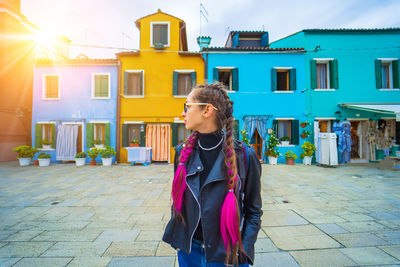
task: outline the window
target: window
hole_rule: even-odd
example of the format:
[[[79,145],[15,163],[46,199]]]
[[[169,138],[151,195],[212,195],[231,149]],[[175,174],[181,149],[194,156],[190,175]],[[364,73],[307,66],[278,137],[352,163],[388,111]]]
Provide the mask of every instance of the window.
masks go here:
[[[377,59],[379,60],[375,60],[376,84],[377,89],[392,89],[396,88],[396,89],[400,88],[399,79],[399,75],[400,77],[399,71],[398,60],[396,59]]]
[[[140,131],[141,125],[139,124],[129,124],[128,127],[128,134],[129,142],[134,139],[137,140],[141,139],[140,138]]]
[[[110,74],[93,74],[93,86],[92,97],[94,98],[98,98],[102,99],[106,98],[110,98]]]
[[[173,73],[173,95],[178,96],[187,96],[190,92],[192,88],[196,85],[196,72],[192,70],[175,70]]]
[[[54,124],[42,124],[42,140],[46,140],[50,142],[52,141],[52,128]]]
[[[170,28],[169,22],[151,22],[151,46],[163,45],[165,48],[165,46],[169,46],[169,38],[170,32],[169,34]]]
[[[177,125],[178,135],[178,141],[179,143],[183,143],[190,135],[192,132],[191,130],[187,130],[184,124],[179,124]]]
[[[221,83],[226,86],[227,90],[234,91],[238,91],[238,84],[239,86],[238,77],[238,68],[228,68],[218,67],[213,69],[213,80]]]
[[[333,123],[332,122],[334,121],[330,120],[319,120],[319,128],[321,133],[331,133],[332,131],[332,127]]]
[[[338,60],[332,59],[313,59],[310,64],[311,76],[311,89],[326,90],[338,89],[339,87],[338,80],[339,82],[338,75]]]
[[[298,145],[299,143],[299,122],[298,120],[290,119],[277,119],[273,121],[273,128],[276,135],[280,141],[284,137],[288,137],[291,145]]]
[[[55,148],[56,143],[55,124],[53,123],[38,123],[36,124],[35,125],[35,147],[38,148],[42,148],[42,140],[45,140],[49,142],[52,148]]]
[[[144,71],[142,70],[128,70],[123,74],[125,75],[124,94],[126,96],[144,96]]]
[[[296,69],[292,68],[288,68],[276,67],[272,69],[271,70],[271,90],[274,91],[295,91],[296,89]]]
[[[59,99],[60,97],[60,88],[59,75],[46,75],[44,76],[43,93],[42,98],[45,99]]]
[[[138,140],[139,141],[139,145],[144,147],[145,146],[146,138],[146,125],[142,123],[144,122],[135,121],[131,121],[129,122],[125,122],[122,126],[122,137],[121,144],[122,142],[122,147],[128,147],[132,139]]]
[[[94,123],[93,126],[93,139],[96,140],[101,140],[101,141],[104,145],[105,137],[105,124]]]

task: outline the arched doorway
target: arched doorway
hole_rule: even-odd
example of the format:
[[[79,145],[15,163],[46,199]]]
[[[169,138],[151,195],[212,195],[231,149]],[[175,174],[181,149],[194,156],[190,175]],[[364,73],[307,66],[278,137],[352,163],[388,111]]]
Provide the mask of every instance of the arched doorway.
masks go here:
[[[253,136],[250,143],[254,148],[258,158],[261,159],[262,147],[262,142],[263,142],[261,137],[257,129],[255,129]]]

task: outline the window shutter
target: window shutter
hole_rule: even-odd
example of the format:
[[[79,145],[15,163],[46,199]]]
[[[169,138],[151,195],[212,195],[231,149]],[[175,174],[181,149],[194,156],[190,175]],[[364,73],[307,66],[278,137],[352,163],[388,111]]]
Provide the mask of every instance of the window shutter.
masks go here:
[[[273,130],[276,137],[278,136],[278,121],[277,120],[273,120]]]
[[[396,144],[400,145],[400,122],[396,122],[396,136],[395,134],[396,138]]]
[[[144,147],[146,146],[145,141],[146,143],[146,137],[145,139],[146,133],[146,126],[147,125],[143,124],[140,126],[143,127],[143,131],[140,130],[139,141],[140,146]]]
[[[338,60],[331,60],[333,61],[329,61],[330,77],[330,88],[334,89],[338,89]]]
[[[311,89],[316,89],[317,87],[317,65],[316,60],[311,60],[310,63],[310,68],[311,84]]]
[[[110,123],[106,123],[105,126],[105,144],[106,146],[110,146]]]
[[[41,148],[42,132],[42,124],[35,124],[35,148]]]
[[[101,83],[98,75],[94,75],[95,84],[94,93],[94,97],[98,97],[102,95],[100,95],[101,93]]]
[[[126,71],[124,71],[124,95],[128,95],[128,85],[129,73]]]
[[[239,120],[234,120],[233,125],[233,133],[234,139],[239,140]]]
[[[178,72],[174,71],[173,74],[173,95],[178,95]]]
[[[377,89],[381,89],[382,87],[382,65],[380,60],[375,60],[375,71],[376,83],[376,87]]]
[[[290,91],[295,91],[296,89],[296,69],[290,69],[289,72],[289,76],[290,74],[289,79],[290,79],[289,84],[290,87],[289,88]]]
[[[400,88],[399,75],[400,74],[399,71],[399,62],[398,60],[394,60],[393,62],[392,60],[392,64],[393,80],[393,88]]]
[[[109,87],[108,89],[109,83],[109,76],[107,75],[102,75],[101,83],[102,83],[101,87],[102,89],[101,96],[104,97],[109,97]]]
[[[219,72],[218,68],[213,68],[213,80],[214,82],[218,82],[219,80]]]
[[[141,95],[145,96],[144,95],[144,71],[141,71],[140,74],[140,89]]]
[[[234,91],[238,91],[239,81],[238,82],[239,77],[238,72],[238,68],[234,68],[233,70],[232,68],[232,90]]]
[[[296,145],[300,144],[299,143],[299,120],[292,120],[291,123],[291,144]]]
[[[196,86],[197,82],[197,77],[196,72],[192,72],[191,75],[192,84],[192,88],[194,88]]]
[[[93,123],[87,123],[86,126],[86,147],[89,149],[93,147]]]
[[[178,143],[178,124],[176,123],[172,123],[171,127],[172,131],[172,147],[175,147]]]
[[[271,70],[271,91],[276,91],[277,89],[277,70],[273,68]]]
[[[51,147],[55,149],[56,147],[56,125],[54,124],[51,125],[52,138],[51,143],[52,141]]]
[[[128,147],[129,145],[129,131],[128,133],[129,129],[128,124],[122,124],[122,137],[121,144],[122,142],[122,147]]]

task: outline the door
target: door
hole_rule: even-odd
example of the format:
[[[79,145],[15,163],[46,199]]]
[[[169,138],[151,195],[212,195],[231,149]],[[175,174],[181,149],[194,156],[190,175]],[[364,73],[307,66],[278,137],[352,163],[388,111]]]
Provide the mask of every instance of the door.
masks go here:
[[[251,144],[254,148],[258,158],[261,159],[262,147],[262,139],[256,128],[255,130],[253,136],[251,140]]]
[[[170,140],[171,132],[171,128],[169,124],[148,124],[146,128],[146,147],[152,147],[152,161],[166,161],[170,162],[170,149],[171,145]]]

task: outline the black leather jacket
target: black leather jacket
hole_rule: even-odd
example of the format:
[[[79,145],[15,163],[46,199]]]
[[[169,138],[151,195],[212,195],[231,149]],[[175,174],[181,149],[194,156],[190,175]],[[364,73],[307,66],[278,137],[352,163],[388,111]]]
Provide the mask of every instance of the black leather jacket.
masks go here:
[[[187,172],[186,180],[188,186],[184,194],[182,213],[186,226],[178,219],[174,219],[171,212],[171,219],[167,225],[163,237],[163,241],[170,244],[173,248],[182,250],[189,254],[191,251],[191,242],[201,216],[202,228],[207,262],[224,263],[226,254],[220,231],[220,211],[225,197],[227,193],[226,178],[226,173],[224,169],[224,154],[222,150],[218,156],[215,163],[204,182],[203,186],[199,189],[200,172],[204,169],[199,154],[199,149],[195,147],[189,160],[185,165]],[[253,147],[247,146],[249,165],[246,176],[245,156],[243,152],[243,143],[235,141],[235,149],[240,180],[238,184],[239,190],[235,190],[238,196],[241,219],[241,229],[242,241],[248,264],[252,265],[254,261],[254,246],[261,223],[262,210],[261,209],[262,204],[260,191],[261,189],[260,181],[261,171],[261,166]],[[178,153],[175,154],[175,171],[178,163]],[[240,259],[244,257],[238,257],[241,263],[247,262]],[[179,145],[175,151],[181,151]]]

